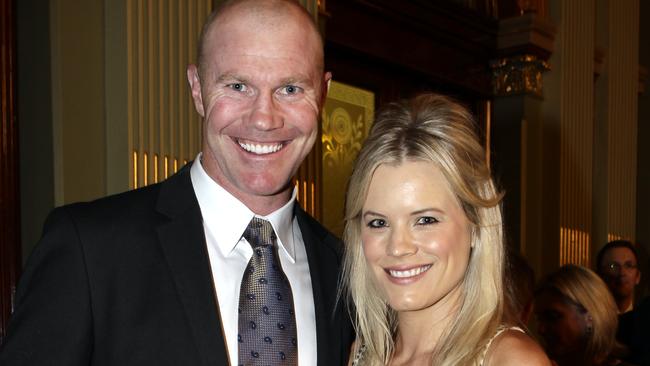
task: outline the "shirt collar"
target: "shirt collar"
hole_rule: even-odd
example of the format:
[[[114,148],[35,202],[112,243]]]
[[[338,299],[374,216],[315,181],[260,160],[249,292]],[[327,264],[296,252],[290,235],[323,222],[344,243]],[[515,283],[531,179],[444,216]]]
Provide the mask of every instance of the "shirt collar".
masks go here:
[[[232,255],[245,230],[252,218],[256,216],[270,221],[277,236],[279,249],[284,250],[291,260],[295,262],[295,244],[293,228],[293,208],[296,198],[296,189],[294,188],[291,198],[284,206],[266,216],[257,215],[231,194],[213,180],[204,169],[201,163],[201,153],[199,153],[194,161],[190,171],[192,184],[202,213],[205,228],[214,239],[223,257]]]

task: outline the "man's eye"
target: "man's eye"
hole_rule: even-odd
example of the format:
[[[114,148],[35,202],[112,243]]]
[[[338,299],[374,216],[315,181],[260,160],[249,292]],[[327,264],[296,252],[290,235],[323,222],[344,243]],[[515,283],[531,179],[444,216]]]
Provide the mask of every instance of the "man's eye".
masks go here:
[[[427,216],[423,217],[420,217],[417,222],[418,225],[428,225],[440,222],[436,218]]]
[[[294,85],[286,85],[279,90],[280,94],[287,95],[293,95],[297,94],[302,91],[302,88],[299,87]]]
[[[373,219],[367,223],[367,226],[370,228],[381,228],[386,226],[386,221],[382,219]]]
[[[241,83],[231,83],[233,84],[229,84],[226,86],[235,91],[237,91],[242,92],[246,90],[246,88],[245,84]]]

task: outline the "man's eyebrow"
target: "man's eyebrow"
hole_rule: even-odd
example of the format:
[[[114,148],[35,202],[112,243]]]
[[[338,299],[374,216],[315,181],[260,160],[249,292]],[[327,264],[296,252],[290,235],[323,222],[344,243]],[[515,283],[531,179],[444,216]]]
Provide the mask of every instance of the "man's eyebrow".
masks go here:
[[[288,78],[281,79],[280,84],[285,85],[296,84],[300,84],[311,85],[312,83],[312,79],[305,75],[295,75],[297,76],[286,77]]]
[[[248,81],[246,77],[233,73],[228,72],[222,74],[217,77],[215,81],[218,83],[221,82],[230,82],[235,81],[246,82]]]

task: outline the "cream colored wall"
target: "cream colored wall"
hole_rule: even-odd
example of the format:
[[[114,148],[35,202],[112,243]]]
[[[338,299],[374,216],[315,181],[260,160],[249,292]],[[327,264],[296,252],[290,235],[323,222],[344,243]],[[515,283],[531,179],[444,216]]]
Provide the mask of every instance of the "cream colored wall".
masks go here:
[[[594,147],[594,167],[598,171],[593,182],[597,193],[594,197],[597,206],[594,212],[594,250],[600,248],[608,241],[621,238],[635,241],[636,231],[636,206],[637,146],[639,59],[639,0],[626,0],[613,2],[597,1],[598,31],[595,36],[598,47],[603,50],[605,56],[602,71],[595,84],[597,101],[595,124],[597,132],[597,142]]]
[[[212,0],[197,0],[178,2],[171,0],[148,1],[54,0],[50,3],[50,31],[51,43],[53,154],[55,205],[93,199],[160,181],[172,174],[200,150],[201,122],[192,105],[185,75],[186,64],[194,62],[198,37],[203,21],[212,9]]]
[[[520,248],[539,275],[546,273],[565,263],[592,265],[594,254],[611,237],[622,237],[634,240],[636,220],[636,204],[637,148],[636,144],[638,89],[638,28],[638,0],[621,1],[577,0],[571,1],[549,0],[548,18],[556,30],[549,71],[544,73],[543,98],[539,101],[529,95],[495,99],[495,124],[510,119],[510,129],[521,126],[521,185],[520,194]]]
[[[106,195],[106,155],[104,89],[104,49],[103,22],[104,10],[102,1],[68,0],[52,0],[50,5],[51,66],[52,74],[52,108],[55,205],[91,199]]]
[[[537,124],[534,110],[528,112],[523,140],[528,142],[529,149],[524,160],[528,166],[523,172],[526,184],[522,191],[527,192],[530,204],[521,210],[527,214],[526,246],[537,262],[536,252],[541,255],[542,273],[550,271],[565,263],[592,265],[595,253],[611,237],[622,237],[634,240],[636,216],[636,142],[638,87],[638,0],[631,0],[619,2],[588,0],[563,1],[551,0],[549,4],[549,18],[557,27],[554,51],[549,61],[551,70],[544,75],[544,97],[541,107],[542,119]]]
[[[556,41],[556,49],[550,60],[552,67],[548,88],[544,91],[546,95],[553,95],[544,106],[545,114],[549,117],[548,122],[554,124],[558,135],[559,158],[557,162],[559,174],[555,179],[559,179],[558,204],[559,227],[554,228],[558,237],[559,264],[572,263],[590,265],[590,255],[592,220],[592,189],[594,88],[593,84],[594,56],[595,0],[577,0],[575,1],[562,1],[551,6],[551,13],[554,23],[559,25]]]

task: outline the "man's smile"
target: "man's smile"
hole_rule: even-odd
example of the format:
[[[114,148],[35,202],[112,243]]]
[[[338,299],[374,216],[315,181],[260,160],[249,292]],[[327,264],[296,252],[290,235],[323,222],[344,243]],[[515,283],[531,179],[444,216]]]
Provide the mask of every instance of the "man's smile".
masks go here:
[[[237,142],[241,148],[250,153],[260,155],[264,155],[277,152],[281,150],[285,145],[285,143],[279,142],[268,143],[254,142],[241,139],[237,139]]]

